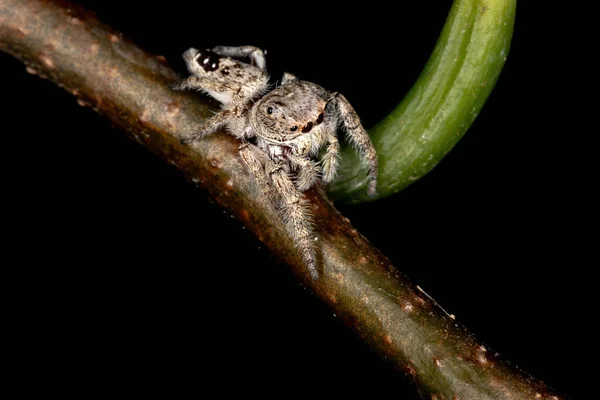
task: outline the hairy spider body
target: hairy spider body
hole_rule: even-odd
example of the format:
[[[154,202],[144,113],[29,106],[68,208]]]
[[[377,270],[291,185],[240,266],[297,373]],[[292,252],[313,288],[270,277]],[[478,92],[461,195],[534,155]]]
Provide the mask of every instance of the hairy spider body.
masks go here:
[[[377,157],[371,141],[358,116],[345,97],[338,93],[328,91],[316,84],[300,80],[290,73],[285,73],[281,85],[270,91],[264,52],[254,46],[230,47],[221,46],[208,50],[189,49],[182,55],[191,75],[173,89],[197,89],[214,98],[222,104],[222,111],[205,121],[193,137],[183,140],[190,143],[223,127],[242,142],[239,148],[241,157],[256,180],[258,187],[278,209],[313,279],[318,277],[309,211],[303,193],[321,179],[326,185],[334,178],[339,162],[339,152],[340,148],[336,134],[337,127],[341,124],[352,146],[369,162],[369,194],[375,194],[377,173]],[[320,149],[326,145],[325,153],[320,161],[315,159]],[[249,63],[234,58],[247,59]]]

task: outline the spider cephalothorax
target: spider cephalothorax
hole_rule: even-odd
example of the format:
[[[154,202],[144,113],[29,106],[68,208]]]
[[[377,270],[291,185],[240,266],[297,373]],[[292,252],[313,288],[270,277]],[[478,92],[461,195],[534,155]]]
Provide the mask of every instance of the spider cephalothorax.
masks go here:
[[[303,192],[320,180],[325,184],[331,182],[337,170],[340,146],[336,134],[337,128],[341,125],[349,141],[369,165],[369,193],[374,194],[376,189],[377,167],[377,157],[371,141],[355,111],[343,95],[328,91],[316,84],[299,80],[293,74],[285,73],[281,85],[269,91],[264,52],[254,46],[231,47],[220,46],[209,50],[188,49],[183,55],[191,76],[174,88],[178,90],[189,89],[201,90],[222,103],[222,110],[204,122],[196,135],[183,141],[189,143],[224,126],[233,135],[241,140],[240,154],[260,189],[279,210],[313,279],[317,279],[318,275],[309,217]],[[315,159],[323,146],[327,146],[321,160]],[[247,63],[234,58],[245,59]]]

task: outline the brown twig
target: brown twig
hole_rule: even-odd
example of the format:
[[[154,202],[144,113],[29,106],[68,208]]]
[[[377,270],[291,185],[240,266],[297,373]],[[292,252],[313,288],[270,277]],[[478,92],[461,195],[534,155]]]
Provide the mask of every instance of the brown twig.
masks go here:
[[[19,0],[1,0],[0,5],[0,48],[21,59],[30,71],[50,79],[77,97],[79,102],[92,107],[129,133],[137,141],[183,171],[188,178],[207,190],[216,201],[234,215],[278,257],[289,264],[299,278],[374,349],[417,382],[422,392],[435,399],[553,399],[560,398],[542,383],[512,368],[483,346],[427,295],[401,275],[382,254],[364,239],[321,193],[313,190],[307,193],[315,219],[322,277],[312,282],[272,205],[258,195],[252,180],[238,157],[236,141],[228,135],[216,134],[191,146],[180,145],[179,138],[192,134],[215,105],[193,94],[171,91],[170,85],[179,79],[161,57],[149,55],[122,38],[120,34],[103,25],[90,13],[65,1]]]

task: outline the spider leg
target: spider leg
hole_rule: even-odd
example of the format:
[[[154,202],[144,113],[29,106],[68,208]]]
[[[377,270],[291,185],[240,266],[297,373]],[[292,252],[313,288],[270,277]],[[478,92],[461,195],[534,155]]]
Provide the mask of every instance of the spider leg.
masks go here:
[[[296,187],[301,191],[304,191],[312,187],[314,183],[318,180],[321,173],[321,168],[319,164],[309,159],[310,158],[294,155],[287,155],[288,159],[295,165],[299,166],[297,177],[295,183]]]
[[[265,172],[265,165],[269,159],[267,154],[265,153],[256,146],[247,142],[245,142],[238,147],[239,153],[247,168],[255,179],[257,184],[262,191],[274,205],[276,202],[276,197],[272,189],[268,178]]]
[[[369,180],[368,191],[369,195],[374,195],[376,190],[376,185],[378,170],[378,161],[376,152],[372,142],[368,134],[362,125],[358,116],[353,108],[345,97],[339,93],[332,93],[330,100],[337,110],[338,115],[341,120],[348,139],[351,144],[360,155],[368,161],[369,165],[369,172],[368,170]]]
[[[181,91],[191,89],[198,89],[196,90],[202,89],[207,80],[201,78],[194,75],[193,74],[179,83],[171,85],[171,89],[177,91]]]
[[[302,194],[296,188],[281,164],[273,162],[266,153],[256,146],[247,142],[239,146],[240,156],[255,179],[258,186],[282,215],[287,228],[300,252],[303,261],[307,267],[313,279],[318,279],[314,250],[310,240],[311,232],[307,203]]]
[[[238,107],[233,107],[221,111],[212,117],[205,120],[199,128],[198,132],[188,138],[181,139],[181,144],[188,144],[193,142],[214,132],[228,123],[233,118],[237,117],[239,112]]]
[[[284,220],[289,232],[294,240],[293,240],[299,250],[303,260],[309,271],[313,280],[318,279],[319,275],[316,266],[315,253],[311,241],[311,229],[307,201],[302,194],[295,186],[281,164],[268,160],[266,164],[266,171],[269,175],[273,183],[273,186],[279,195],[278,207],[283,216]]]
[[[243,58],[248,57],[252,63],[262,70],[266,70],[265,52],[259,48],[252,46],[241,46],[237,47],[233,46],[217,46],[212,49],[212,51],[220,55],[228,57],[237,58]]]
[[[326,149],[326,153],[322,156],[323,182],[326,184],[330,183],[335,176],[339,164],[340,152],[340,146],[337,138],[334,133],[336,129],[328,129],[328,133],[326,137],[329,144]]]
[[[288,72],[284,72],[282,79],[282,84],[290,83],[291,82],[297,81],[298,79],[296,76]]]

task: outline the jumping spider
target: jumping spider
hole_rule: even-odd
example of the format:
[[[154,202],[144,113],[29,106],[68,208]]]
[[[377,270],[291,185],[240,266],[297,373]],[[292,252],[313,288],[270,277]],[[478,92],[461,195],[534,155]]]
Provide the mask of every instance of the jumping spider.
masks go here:
[[[307,201],[301,193],[314,185],[320,179],[325,184],[331,182],[338,168],[340,148],[335,130],[340,124],[346,132],[348,140],[369,165],[369,194],[375,194],[378,163],[376,153],[369,137],[355,111],[342,94],[329,92],[316,84],[300,80],[290,73],[285,72],[281,84],[272,90],[268,82],[264,52],[254,46],[231,47],[219,46],[209,50],[188,49],[183,56],[191,76],[175,86],[175,90],[198,89],[222,103],[222,110],[204,122],[196,135],[182,142],[190,143],[223,127],[243,143],[239,146],[240,155],[262,191],[278,209],[313,279],[318,279],[314,248],[311,239],[311,227]],[[320,161],[316,160],[319,149],[327,144],[325,153]]]

